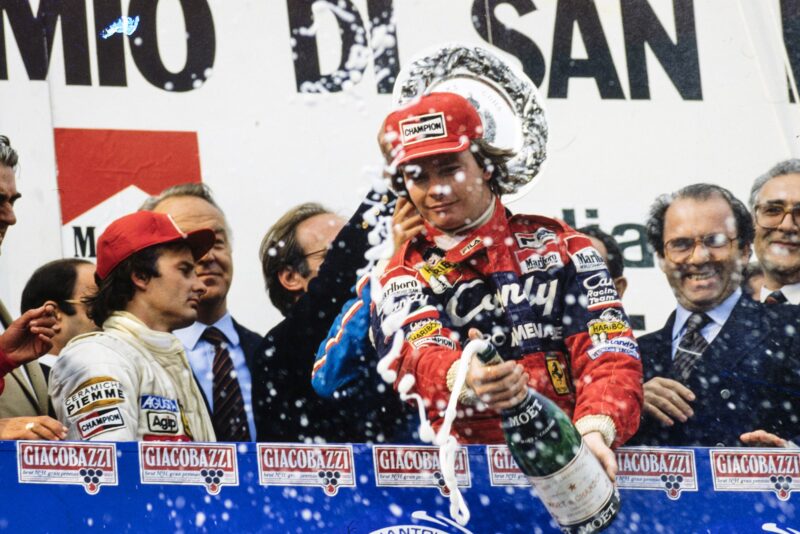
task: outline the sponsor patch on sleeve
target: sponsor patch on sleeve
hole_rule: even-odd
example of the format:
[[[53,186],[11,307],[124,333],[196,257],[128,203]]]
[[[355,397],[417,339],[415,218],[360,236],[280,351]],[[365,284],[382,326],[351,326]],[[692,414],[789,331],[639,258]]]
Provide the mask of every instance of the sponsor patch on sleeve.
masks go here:
[[[559,252],[555,251],[547,253],[542,255],[525,251],[530,253],[520,259],[519,263],[521,273],[526,274],[539,271],[548,271],[558,269],[564,265]]]
[[[402,275],[390,279],[387,284],[383,288],[383,299],[386,300],[392,297],[397,298],[420,292],[422,291],[422,283],[413,276],[406,275]]]
[[[640,357],[639,353],[638,344],[632,339],[628,337],[617,337],[603,342],[592,348],[587,351],[589,357],[594,360],[606,353],[610,352],[617,353],[622,353],[637,359]]]
[[[575,252],[569,252],[576,269],[576,271],[580,273],[594,271],[602,269],[606,269],[606,265],[601,255],[594,247],[589,246],[581,249]]]
[[[412,342],[427,336],[433,335],[441,331],[442,325],[439,321],[431,319],[432,320],[421,321],[411,325],[411,332],[407,335],[407,339]]]
[[[145,410],[144,414],[147,419],[148,430],[152,433],[157,434],[177,434],[178,430],[178,414],[173,412]]]
[[[555,232],[546,228],[540,228],[532,233],[515,233],[514,236],[520,248],[526,248],[539,249],[545,246],[545,244],[557,241]]]
[[[126,399],[121,383],[113,377],[105,376],[100,376],[88,379],[82,383],[69,395],[65,401],[66,413],[68,417],[73,417],[96,410],[98,408],[119,404],[125,401]]]
[[[456,343],[448,337],[440,335],[435,335],[421,338],[411,342],[415,348],[420,348],[424,346],[435,345],[443,346],[452,350],[456,350]]]
[[[122,414],[118,408],[106,408],[91,412],[76,422],[80,435],[84,440],[124,426],[125,424]]]
[[[597,345],[606,342],[610,334],[617,334],[627,331],[630,327],[622,311],[616,308],[610,308],[603,311],[597,319],[590,320],[588,323],[588,333],[594,345]]]
[[[154,395],[142,395],[140,398],[140,408],[146,410],[154,410],[167,411],[177,413],[179,412],[179,407],[176,400]]]

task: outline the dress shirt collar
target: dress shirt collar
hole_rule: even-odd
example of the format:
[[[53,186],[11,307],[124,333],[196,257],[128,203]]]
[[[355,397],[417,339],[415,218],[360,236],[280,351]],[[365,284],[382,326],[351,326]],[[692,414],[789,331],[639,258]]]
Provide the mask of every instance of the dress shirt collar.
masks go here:
[[[721,303],[714,308],[704,312],[711,320],[710,324],[714,323],[719,329],[724,325],[742,294],[741,288],[738,288]],[[673,341],[677,340],[682,334],[687,320],[693,312],[688,310],[678,303],[676,311],[675,322],[673,327],[672,336]]]
[[[786,297],[789,304],[800,304],[800,283],[791,284],[782,286],[780,290],[784,295]],[[760,301],[764,302],[766,299],[773,291],[766,288],[766,286],[762,286],[760,294]]]
[[[239,346],[239,336],[234,326],[233,319],[228,311],[225,315],[212,325],[207,325],[197,321],[188,327],[174,331],[173,334],[180,339],[184,346],[191,350],[195,350],[200,338],[208,326],[213,326],[220,330],[225,336],[231,346]]]

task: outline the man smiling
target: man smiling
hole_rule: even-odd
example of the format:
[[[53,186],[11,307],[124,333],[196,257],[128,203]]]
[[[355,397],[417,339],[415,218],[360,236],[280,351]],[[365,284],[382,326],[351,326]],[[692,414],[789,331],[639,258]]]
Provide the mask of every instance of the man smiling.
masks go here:
[[[762,302],[800,304],[800,159],[791,159],[779,163],[755,181],[752,188],[750,199],[750,207],[753,213],[755,222],[755,253],[764,271],[764,282],[759,297]]]
[[[453,390],[458,360],[468,336],[489,335],[506,362],[488,368],[472,361],[465,389],[459,392],[459,413],[452,430],[462,442],[491,443],[504,441],[498,411],[519,404],[530,386],[550,398],[573,418],[589,449],[597,456],[613,480],[617,465],[610,447],[624,443],[638,427],[641,402],[641,365],[637,347],[607,268],[588,238],[559,221],[538,216],[511,216],[499,199],[500,183],[507,175],[508,152],[492,147],[483,137],[482,121],[476,109],[463,97],[450,93],[433,93],[389,115],[385,121],[384,139],[391,143],[396,190],[408,196],[425,221],[426,232],[405,244],[390,262],[382,278],[383,300],[373,312],[373,332],[380,355],[389,353],[394,342],[382,330],[383,322],[407,305],[409,313],[403,324],[404,342],[396,368],[400,377],[411,374],[436,429],[442,422],[441,411]]]
[[[796,436],[799,432],[796,412],[800,403],[800,338],[796,334],[800,321],[791,307],[765,306],[743,295],[740,286],[742,268],[749,258],[754,231],[748,209],[726,189],[711,184],[695,184],[658,199],[652,208],[647,225],[647,235],[676,298],[678,307],[662,329],[639,339],[644,369],[644,417],[640,431],[633,441],[645,445],[739,446],[742,433],[757,429],[781,436]]]
[[[98,239],[96,279],[99,291],[88,299],[88,315],[103,331],[75,337],[64,349],[51,371],[50,392],[57,417],[68,429],[67,440],[110,440],[215,441],[214,430],[199,388],[193,378],[181,343],[170,331],[193,324],[197,316],[200,299],[206,289],[195,274],[195,262],[210,250],[216,240],[212,229],[201,229],[188,233],[183,233],[168,215],[142,211],[115,220]]]

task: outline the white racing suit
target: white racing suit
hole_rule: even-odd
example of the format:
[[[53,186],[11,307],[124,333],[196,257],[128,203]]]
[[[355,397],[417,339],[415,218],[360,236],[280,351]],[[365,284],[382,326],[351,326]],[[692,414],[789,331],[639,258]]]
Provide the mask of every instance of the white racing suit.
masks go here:
[[[180,341],[173,334],[151,330],[134,316],[125,312],[114,312],[103,325],[103,331],[75,337],[62,351],[50,373],[49,391],[57,417],[68,429],[67,440],[135,441],[216,441],[213,427],[202,395],[195,381]]]

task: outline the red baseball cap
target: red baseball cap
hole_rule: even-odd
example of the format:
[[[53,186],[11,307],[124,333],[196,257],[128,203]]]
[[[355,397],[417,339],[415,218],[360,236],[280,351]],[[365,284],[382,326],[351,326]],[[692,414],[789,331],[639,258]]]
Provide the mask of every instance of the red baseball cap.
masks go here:
[[[474,106],[466,99],[458,94],[445,92],[435,92],[423,96],[411,104],[391,113],[384,122],[384,141],[391,144],[393,158],[392,165],[396,166],[411,160],[438,154],[459,152],[468,148],[471,140],[483,137],[484,130],[480,116]]]
[[[133,254],[151,246],[177,241],[184,241],[191,250],[195,260],[201,258],[213,247],[216,238],[213,229],[201,229],[188,233],[183,232],[168,214],[145,211],[139,211],[119,218],[110,224],[97,241],[97,257],[96,274],[101,280],[106,278],[115,267]]]

